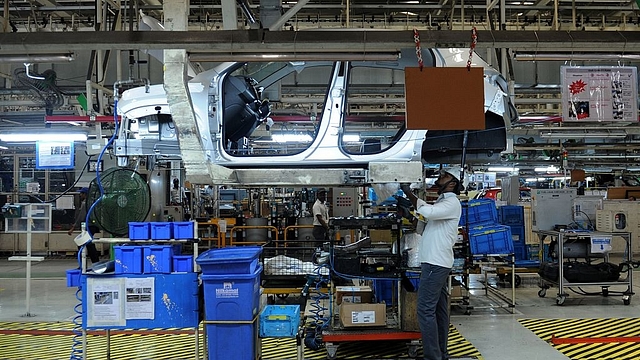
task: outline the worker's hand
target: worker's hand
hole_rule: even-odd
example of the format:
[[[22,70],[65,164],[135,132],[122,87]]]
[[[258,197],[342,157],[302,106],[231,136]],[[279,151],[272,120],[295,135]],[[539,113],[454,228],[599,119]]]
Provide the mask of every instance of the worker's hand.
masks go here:
[[[405,183],[400,185],[400,189],[407,195],[412,192],[411,191],[410,184]]]
[[[69,234],[67,235],[72,235],[73,233],[73,229],[69,229],[67,233]]]

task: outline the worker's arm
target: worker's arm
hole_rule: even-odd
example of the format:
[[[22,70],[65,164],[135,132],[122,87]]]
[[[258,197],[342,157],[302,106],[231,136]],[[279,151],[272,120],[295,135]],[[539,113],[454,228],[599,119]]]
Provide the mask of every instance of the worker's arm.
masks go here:
[[[83,201],[80,207],[77,211],[74,222],[68,231],[68,233],[70,236],[73,232],[75,228],[79,227],[81,223],[85,220],[86,216],[86,203],[87,202]]]
[[[424,217],[429,220],[441,220],[448,219],[459,218],[460,214],[459,213],[459,201],[456,197],[451,197],[444,200],[445,201],[440,201],[434,204],[428,204],[424,201],[420,199],[417,199],[416,212]]]
[[[407,184],[402,184],[401,187],[401,189],[406,195],[411,202],[415,209],[416,208],[417,210],[417,201],[419,200],[416,195],[414,195],[410,188],[411,187]]]
[[[321,224],[325,229],[329,229],[329,227],[326,221],[323,219],[321,214],[317,214],[316,217]]]

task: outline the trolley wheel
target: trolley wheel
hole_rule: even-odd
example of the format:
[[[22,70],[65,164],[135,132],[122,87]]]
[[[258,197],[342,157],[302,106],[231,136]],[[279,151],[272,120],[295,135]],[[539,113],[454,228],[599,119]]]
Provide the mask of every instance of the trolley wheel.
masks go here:
[[[501,273],[503,274],[498,274],[498,277],[500,281],[505,281],[506,277],[506,274],[505,274]]]
[[[602,287],[602,296],[606,297],[610,294],[609,293],[608,287]]]
[[[560,306],[562,306],[564,303],[566,299],[566,296],[564,295],[558,295],[556,298],[556,304]]]
[[[417,358],[418,356],[418,346],[414,345],[409,345],[408,348],[408,356],[413,359]]]
[[[514,286],[517,287],[521,286],[522,280],[520,276],[516,274],[515,277],[514,275],[515,281]]]
[[[623,304],[626,305],[630,305],[630,303],[631,299],[629,295],[624,295],[623,298]]]
[[[542,298],[546,296],[547,289],[545,288],[543,288],[538,291],[538,296]]]
[[[327,343],[325,343],[325,345],[327,352],[327,359],[330,360],[335,360],[337,357],[337,352],[339,344]]]

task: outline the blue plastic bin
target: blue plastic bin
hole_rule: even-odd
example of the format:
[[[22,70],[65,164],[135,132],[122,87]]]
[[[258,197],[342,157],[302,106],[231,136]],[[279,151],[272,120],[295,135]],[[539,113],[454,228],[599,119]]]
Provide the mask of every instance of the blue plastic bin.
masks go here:
[[[459,224],[461,226],[465,226],[467,225],[472,226],[482,224],[496,224],[498,221],[497,208],[494,200],[490,199],[474,199],[466,202],[462,202],[462,212]]]
[[[147,222],[129,222],[129,238],[132,240],[150,240],[150,224]]]
[[[376,301],[380,303],[383,302],[388,306],[393,306],[394,291],[397,291],[397,288],[394,286],[395,280],[373,280],[373,288]],[[395,297],[397,298],[397,294]]]
[[[518,244],[514,243],[514,254],[515,260],[529,260],[528,254],[527,250],[528,250],[526,246],[522,244]]]
[[[511,229],[509,226],[504,226],[499,225],[495,226],[482,226],[471,228],[469,232],[470,250],[473,255],[496,254],[510,254],[514,253],[514,245],[512,240]]]
[[[260,319],[259,334],[261,338],[264,337],[287,338],[296,337],[300,323],[300,305],[267,305],[260,314]]]
[[[80,285],[81,270],[79,269],[71,269],[66,271],[67,287],[76,287]]]
[[[206,324],[207,338],[207,342],[208,360],[255,360],[257,351],[257,322],[246,324]]]
[[[513,243],[523,245],[526,243],[525,234],[525,230],[524,226],[517,226],[512,225],[510,226],[511,230]]]
[[[524,209],[522,206],[514,205],[505,205],[498,208],[498,215],[500,224],[506,225],[517,226],[524,226]]]
[[[259,266],[253,274],[201,275],[204,286],[205,320],[232,321],[251,321],[258,313],[260,305],[260,274],[263,268]]]
[[[189,222],[171,222],[172,226],[173,236],[174,239],[193,239],[197,237],[194,234],[194,222],[187,221]]]
[[[230,274],[253,274],[259,266],[258,258],[262,251],[262,247],[258,246],[244,246],[242,247],[229,247],[209,250],[199,255],[196,261],[201,268],[203,274],[213,275]]]
[[[171,261],[173,253],[173,247],[170,245],[150,245],[148,246],[143,246],[143,273],[147,274],[160,273],[171,273],[172,271],[171,267],[172,263]]]
[[[193,256],[189,255],[173,255],[172,262],[173,260],[173,272],[193,272]]]
[[[122,246],[114,246],[115,270],[115,274],[123,274],[127,273],[132,274],[143,274],[143,250],[142,246],[136,246],[124,245]]]
[[[151,231],[150,229],[151,239],[154,240],[167,240],[172,239],[172,226],[170,222],[151,222],[150,225]]]

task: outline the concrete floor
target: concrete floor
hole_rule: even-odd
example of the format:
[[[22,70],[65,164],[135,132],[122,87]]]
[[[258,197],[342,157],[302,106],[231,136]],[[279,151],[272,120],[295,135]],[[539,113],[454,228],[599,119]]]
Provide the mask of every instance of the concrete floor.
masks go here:
[[[632,299],[630,305],[625,306],[619,296],[583,296],[571,294],[563,306],[556,306],[555,301],[556,289],[549,289],[545,298],[538,297],[537,274],[523,274],[523,283],[516,291],[517,305],[513,314],[499,306],[505,303],[483,295],[484,291],[474,290],[469,302],[474,308],[469,315],[464,314],[464,309],[456,308],[452,309],[451,321],[461,334],[479,350],[485,360],[499,360],[525,358],[530,360],[541,359],[548,360],[569,359],[520,324],[517,320],[523,318],[543,319],[548,318],[619,318],[636,317],[640,309],[640,299]],[[75,298],[75,288],[66,288],[65,270],[76,267],[76,262],[72,259],[46,260],[32,265],[31,295],[29,313],[33,316],[27,317],[26,296],[25,263],[21,261],[9,261],[5,258],[0,261],[0,321],[9,322],[18,322],[41,321],[47,322],[70,321],[73,315],[73,307],[77,302]],[[639,293],[637,284],[633,291]],[[623,286],[612,290],[624,290]],[[599,291],[597,286],[591,291]],[[500,291],[508,293],[504,288]]]

